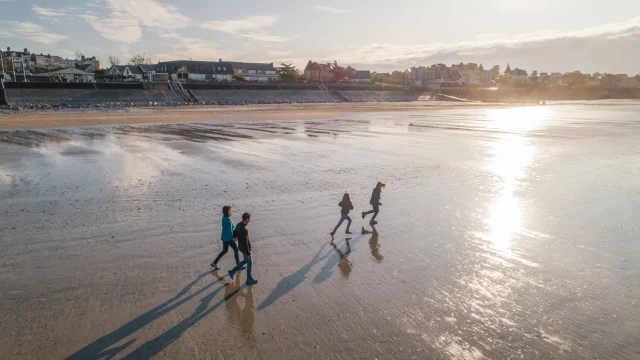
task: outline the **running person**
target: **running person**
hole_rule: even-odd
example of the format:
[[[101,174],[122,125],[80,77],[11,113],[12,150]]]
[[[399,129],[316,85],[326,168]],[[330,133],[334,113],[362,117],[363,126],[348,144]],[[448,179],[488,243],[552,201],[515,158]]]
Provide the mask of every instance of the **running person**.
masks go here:
[[[333,240],[333,238],[338,229],[345,220],[347,220],[347,226],[345,234],[352,234],[349,229],[352,222],[351,218],[348,215],[350,211],[354,209],[354,207],[351,201],[349,193],[344,193],[342,201],[338,204],[341,208],[341,219],[330,234]]]
[[[374,214],[370,221],[370,224],[377,224],[375,219],[379,212],[379,208],[382,204],[380,203],[381,193],[382,188],[386,188],[386,184],[382,183],[383,182],[378,182],[371,195],[370,203],[374,209],[367,212],[362,212],[362,218],[364,219],[367,215],[372,213]]]

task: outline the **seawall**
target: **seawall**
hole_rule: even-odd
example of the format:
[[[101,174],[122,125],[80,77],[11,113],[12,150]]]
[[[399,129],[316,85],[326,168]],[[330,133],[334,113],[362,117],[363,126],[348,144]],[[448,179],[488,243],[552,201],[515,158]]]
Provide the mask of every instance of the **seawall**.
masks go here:
[[[402,102],[428,100],[430,94],[421,91],[397,90],[388,90],[373,86],[356,86],[345,84],[339,84],[323,86],[316,84],[280,84],[276,83],[266,84],[201,84],[193,83],[183,84],[183,88],[195,97],[194,101],[188,102],[178,93],[166,84],[132,83],[100,83],[90,84],[68,83],[6,83],[6,92],[8,104],[17,107],[33,108],[50,107],[139,106],[161,106],[187,104],[227,105],[244,104],[299,103],[364,102]]]

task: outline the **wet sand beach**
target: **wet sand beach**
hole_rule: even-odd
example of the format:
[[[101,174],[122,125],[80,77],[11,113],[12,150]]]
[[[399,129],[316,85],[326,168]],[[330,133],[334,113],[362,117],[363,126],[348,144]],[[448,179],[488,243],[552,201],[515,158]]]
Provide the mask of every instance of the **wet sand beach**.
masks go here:
[[[417,108],[301,111],[256,118],[231,113],[186,115],[177,120],[161,110],[134,109],[118,118],[113,114],[96,114],[96,126],[74,126],[95,115],[66,113],[68,121],[37,113],[4,116],[0,139],[0,344],[2,359],[517,359],[636,359],[640,357],[640,251],[638,217],[640,198],[640,114],[636,105],[613,103],[609,106],[569,105],[558,106]],[[233,204],[235,223],[246,210],[254,213],[250,229],[253,246],[255,286],[246,287],[244,270],[233,281],[225,274],[234,264],[231,252],[219,263],[223,270],[211,273],[209,264],[220,250],[220,216],[224,204]],[[355,207],[350,240],[340,231],[332,245],[328,234],[340,218],[339,200],[349,190]],[[378,225],[372,227],[359,213],[369,210],[370,193],[378,180],[386,182]],[[138,111],[143,121],[129,117]]]
[[[297,104],[200,106],[156,107],[69,109],[16,111],[10,110],[0,110],[0,129],[43,128],[94,125],[168,123],[187,123],[201,121],[220,121],[224,122],[233,121],[297,120],[322,119],[366,112],[411,111],[434,109],[466,107],[494,107],[502,105],[493,103],[462,103],[438,101],[426,101],[424,102],[393,102],[385,103],[381,102],[363,103],[306,103]]]

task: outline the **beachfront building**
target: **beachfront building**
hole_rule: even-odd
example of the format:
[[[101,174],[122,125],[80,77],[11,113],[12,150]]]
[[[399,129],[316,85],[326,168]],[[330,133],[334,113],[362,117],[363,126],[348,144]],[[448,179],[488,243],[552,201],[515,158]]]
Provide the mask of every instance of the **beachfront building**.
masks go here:
[[[56,69],[60,67],[60,63],[64,60],[59,56],[53,56],[49,54],[46,55],[42,54],[31,54],[31,61],[33,62],[34,68],[41,69]]]
[[[81,59],[77,60],[75,60],[75,64],[78,65],[85,65],[89,64],[93,66],[94,69],[100,69],[100,61],[94,56],[90,57],[86,57],[82,54]]]
[[[70,59],[63,59],[63,60],[59,62],[58,66],[62,68],[72,68],[76,66],[76,60]]]
[[[155,68],[157,72],[169,74],[171,81],[191,81],[214,82],[228,82],[233,81],[234,70],[231,63],[218,61],[219,62],[204,61],[179,60],[175,61],[159,62]]]
[[[52,82],[62,82],[85,83],[91,83],[95,82],[95,78],[94,73],[85,72],[81,70],[74,68],[66,68],[60,70],[38,74],[33,75],[34,77],[42,79],[47,79]]]
[[[230,64],[235,75],[242,78],[247,81],[269,82],[278,80],[279,76],[276,69],[272,63],[255,63],[239,62],[225,61],[224,63]],[[223,63],[222,59],[219,59],[219,63]]]
[[[31,60],[31,55],[28,49],[26,48],[22,51],[14,51],[8,46],[7,50],[2,52],[2,57],[6,65],[8,65],[10,69],[5,69],[8,73],[15,70],[21,72],[25,69],[29,69]]]
[[[334,81],[335,74],[330,63],[324,64],[320,64],[316,62],[309,61],[304,71],[304,75],[307,81],[330,82]]]
[[[506,83],[516,84],[523,83],[529,83],[529,77],[527,71],[517,68],[512,70],[509,63],[502,77],[502,81]]]
[[[349,82],[356,83],[371,83],[372,81],[371,72],[367,70],[368,71],[356,71],[355,76],[349,80],[351,81]]]
[[[113,65],[105,71],[105,76],[108,77],[116,79],[128,79],[134,76],[133,72],[130,70],[128,65]]]
[[[415,67],[411,68],[408,77],[409,79],[407,84],[409,87],[436,90],[443,88],[459,87],[463,85],[463,80],[459,71],[449,68],[443,64],[438,64],[427,67]]]
[[[86,64],[78,65],[77,64],[75,68],[80,70],[86,72],[94,73],[97,69],[90,63]]]
[[[459,64],[450,66],[450,70],[458,72],[460,75],[464,84],[471,85],[478,85],[488,80],[489,74],[484,69],[481,64],[479,67],[477,64],[473,63],[464,64],[463,62]]]

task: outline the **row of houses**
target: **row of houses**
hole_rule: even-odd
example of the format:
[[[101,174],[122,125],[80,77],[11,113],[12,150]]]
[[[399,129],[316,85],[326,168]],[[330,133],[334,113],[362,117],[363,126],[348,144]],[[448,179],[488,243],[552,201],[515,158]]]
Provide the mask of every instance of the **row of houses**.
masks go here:
[[[342,81],[347,81],[354,83],[372,83],[372,73],[367,70],[356,70],[349,67],[353,71],[344,77],[341,75],[339,80],[336,73],[335,66],[330,63],[318,63],[310,61],[304,69],[304,76],[307,81],[327,82]],[[343,70],[348,73],[347,69],[341,69]]]
[[[16,51],[8,47],[6,51],[0,51],[0,55],[3,61],[9,68],[3,70],[7,72],[16,71],[22,72],[29,69],[41,69],[48,70],[55,69],[74,68],[78,67],[81,70],[91,72],[100,68],[100,62],[95,56],[89,57],[81,55],[80,59],[70,59],[48,54],[40,54],[32,53],[26,48],[21,51]]]
[[[271,82],[277,80],[279,76],[276,69],[272,63],[253,63],[224,61],[220,58],[219,61],[203,61],[181,60],[160,62],[156,64],[132,65],[113,65],[106,70],[105,76],[124,80],[151,81],[158,82],[171,80],[172,81],[199,81],[230,82],[234,80],[234,76],[241,78],[246,81]]]
[[[482,64],[469,63],[465,64],[461,63],[448,66],[441,64],[434,65],[427,67],[412,67],[408,75],[407,86],[415,88],[436,89],[451,87],[459,87],[467,85],[492,85],[501,84],[506,85],[539,83],[567,87],[573,85],[575,79],[570,75],[557,72],[548,73],[544,72],[538,74],[535,70],[531,75],[525,70],[517,68],[512,69],[509,63],[502,75],[497,69],[485,70]],[[599,76],[588,75],[580,75],[582,87],[596,87],[602,85]],[[634,87],[636,83],[635,78],[617,80],[614,85],[620,87]]]

